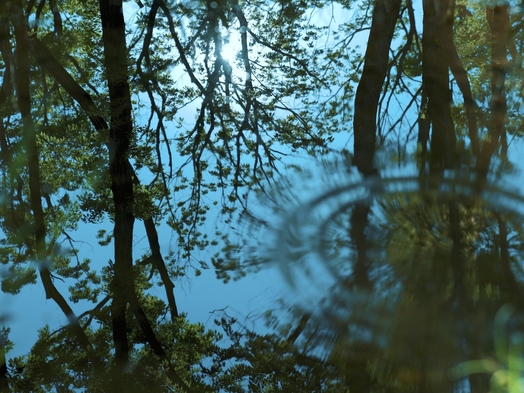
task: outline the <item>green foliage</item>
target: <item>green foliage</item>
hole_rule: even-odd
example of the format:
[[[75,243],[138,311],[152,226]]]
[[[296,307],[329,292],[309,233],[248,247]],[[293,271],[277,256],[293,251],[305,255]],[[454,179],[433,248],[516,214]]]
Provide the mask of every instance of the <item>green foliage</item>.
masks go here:
[[[37,275],[36,277],[35,269],[32,267],[25,268],[20,266],[10,266],[6,274],[2,278],[1,284],[1,288],[2,292],[14,295],[20,292],[22,287],[28,284],[32,284],[36,283]]]

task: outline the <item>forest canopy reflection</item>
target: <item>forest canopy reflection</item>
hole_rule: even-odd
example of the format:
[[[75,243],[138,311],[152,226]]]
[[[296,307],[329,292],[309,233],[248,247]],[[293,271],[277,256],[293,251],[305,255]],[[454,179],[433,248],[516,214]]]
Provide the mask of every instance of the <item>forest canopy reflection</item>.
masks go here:
[[[524,27],[521,1],[411,0],[220,0],[144,1],[13,0],[0,2],[0,252],[2,293],[22,303],[13,310],[0,310],[0,392],[193,392],[452,393],[523,392],[523,210],[521,176]],[[255,282],[254,271],[277,265],[295,292],[259,312],[267,324],[254,327],[225,308],[213,311],[207,326],[193,317],[211,312],[179,304],[180,282],[212,272],[218,280],[202,290],[209,305],[232,287],[217,285],[241,278]],[[55,308],[64,322],[39,326],[31,315],[36,303]],[[28,345],[14,314],[26,317],[37,340]],[[99,252],[91,261],[80,247],[95,227],[91,241]]]

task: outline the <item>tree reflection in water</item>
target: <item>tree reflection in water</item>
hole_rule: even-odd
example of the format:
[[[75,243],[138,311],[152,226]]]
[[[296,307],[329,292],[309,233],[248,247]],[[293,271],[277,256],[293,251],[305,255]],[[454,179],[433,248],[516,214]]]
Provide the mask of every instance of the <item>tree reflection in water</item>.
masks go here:
[[[469,386],[471,392],[495,391],[521,392],[523,390],[496,390],[496,386],[506,389],[511,378],[502,379],[500,371],[511,363],[513,380],[522,380],[515,377],[516,348],[524,344],[520,338],[524,323],[524,285],[522,245],[524,199],[509,185],[514,173],[484,178],[465,171],[444,171],[442,176],[426,175],[424,170],[414,174],[409,170],[361,179],[342,161],[321,161],[317,169],[302,169],[285,180],[265,198],[275,215],[273,225],[252,220],[256,229],[265,231],[261,241],[252,250],[251,260],[278,264],[294,291],[295,299],[285,299],[297,315],[307,315],[307,323],[297,325],[308,345],[345,369],[347,385],[351,392],[386,391],[454,392],[461,386]],[[506,313],[496,318],[497,313],[503,306]],[[269,250],[261,256],[259,250]]]

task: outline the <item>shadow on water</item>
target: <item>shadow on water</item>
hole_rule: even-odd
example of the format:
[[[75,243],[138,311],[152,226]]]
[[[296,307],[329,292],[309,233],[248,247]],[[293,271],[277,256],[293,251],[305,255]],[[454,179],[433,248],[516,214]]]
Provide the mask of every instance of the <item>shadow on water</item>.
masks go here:
[[[297,328],[307,346],[343,368],[347,387],[353,392],[380,391],[469,392],[510,391],[517,381],[520,387],[524,364],[521,353],[524,322],[524,300],[523,239],[524,199],[515,186],[519,184],[517,174],[500,171],[485,178],[467,170],[446,171],[430,176],[424,171],[403,169],[382,175],[362,178],[343,160],[320,160],[316,168],[299,168],[261,199],[265,202],[265,221],[250,220],[259,240],[253,249],[252,260],[279,265],[294,294],[284,299],[295,315],[303,316]]]

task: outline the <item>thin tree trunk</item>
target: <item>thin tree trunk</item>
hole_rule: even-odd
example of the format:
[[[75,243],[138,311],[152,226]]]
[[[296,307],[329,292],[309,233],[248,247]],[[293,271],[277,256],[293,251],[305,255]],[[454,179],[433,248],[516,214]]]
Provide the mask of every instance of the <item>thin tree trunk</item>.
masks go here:
[[[158,340],[149,320],[140,304],[136,295],[132,295],[130,302],[131,308],[140,326],[146,340],[155,354],[160,360],[163,366],[165,367],[168,378],[184,393],[193,393],[192,389],[188,386],[175,370],[168,356],[159,340]]]
[[[5,354],[6,350],[4,343],[4,338],[0,336],[0,393],[6,393],[10,392],[9,384],[8,380],[9,376],[6,362],[6,358]]]
[[[41,202],[41,185],[39,161],[39,157],[36,140],[36,133],[31,113],[31,101],[29,85],[29,59],[28,55],[29,45],[27,35],[28,29],[21,2],[13,2],[11,18],[13,23],[17,50],[15,54],[16,64],[15,77],[17,101],[22,120],[23,130],[23,143],[26,150],[29,179],[30,205],[33,213],[34,225],[33,229],[34,237],[34,247],[40,275],[46,294],[46,299],[53,299],[67,317],[80,343],[84,349],[91,351],[92,347],[68,303],[54,285],[48,265],[48,259],[45,240],[46,232],[43,209]]]
[[[131,103],[128,79],[127,51],[125,37],[125,23],[123,18],[122,3],[118,0],[100,0],[100,8],[103,38],[105,67],[110,100],[110,133],[108,146],[109,152],[109,165],[115,213],[114,237],[115,249],[113,276],[111,284],[112,298],[111,312],[113,335],[117,363],[123,370],[128,361],[129,349],[127,333],[126,310],[134,285],[132,248],[134,219],[133,208],[133,180],[128,164],[129,147],[132,138],[133,128],[131,113]]]
[[[374,164],[374,155],[376,147],[377,106],[388,68],[389,52],[392,39],[401,4],[401,0],[377,0],[374,8],[370,33],[365,55],[364,67],[356,93],[355,99],[354,122],[354,165],[365,175],[371,175],[377,172]]]
[[[400,13],[401,0],[388,1],[384,0],[378,0],[375,5],[368,44],[366,50],[363,70],[357,90],[355,99],[354,128],[354,164],[365,177],[376,173],[374,162],[376,147],[376,128],[378,103],[388,68],[389,51],[396,23]],[[356,284],[369,288],[367,252],[365,237],[365,231],[368,222],[369,206],[358,204],[352,211],[350,236],[357,251],[357,260],[354,272]]]
[[[427,115],[432,127],[430,158],[430,171],[439,173],[442,169],[453,168],[455,164],[455,149],[456,139],[453,121],[451,115],[451,104],[452,98],[449,86],[449,62],[444,45],[452,35],[454,7],[454,0],[423,0],[423,35],[422,42],[423,52],[422,71],[423,87],[427,97]]]
[[[174,294],[174,285],[171,280],[160,251],[157,231],[152,218],[144,220],[146,232],[150,246],[151,252],[151,261],[152,269],[157,269],[160,275],[162,281],[165,287],[168,303],[170,310],[171,320],[174,321],[179,316]]]
[[[487,174],[492,156],[501,144],[504,155],[506,148],[505,127],[507,112],[507,104],[505,88],[505,81],[507,61],[507,51],[511,30],[511,26],[509,17],[508,4],[486,8],[486,15],[491,31],[491,57],[492,72],[491,79],[491,120],[488,129],[488,137],[482,145],[476,168],[484,178]]]
[[[478,155],[480,151],[480,142],[478,136],[478,131],[476,111],[477,106],[472,94],[471,87],[467,73],[464,68],[456,49],[452,36],[450,35],[445,43],[446,49],[450,63],[450,68],[457,84],[462,94],[465,108],[468,127],[468,134],[471,143],[471,147],[473,154]]]

